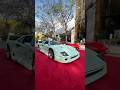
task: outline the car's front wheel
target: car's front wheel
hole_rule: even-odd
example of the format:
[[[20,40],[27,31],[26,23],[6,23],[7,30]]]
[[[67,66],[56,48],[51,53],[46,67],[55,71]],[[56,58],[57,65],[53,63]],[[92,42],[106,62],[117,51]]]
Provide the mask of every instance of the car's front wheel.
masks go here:
[[[50,59],[54,59],[54,53],[52,49],[51,48],[48,52],[48,56]]]

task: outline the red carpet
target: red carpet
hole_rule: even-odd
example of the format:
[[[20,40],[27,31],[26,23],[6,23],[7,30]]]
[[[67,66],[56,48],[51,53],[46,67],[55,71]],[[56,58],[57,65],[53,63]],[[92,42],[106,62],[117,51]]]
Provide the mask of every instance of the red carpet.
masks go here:
[[[7,60],[5,56],[5,53],[3,49],[0,49],[0,90],[34,90],[34,75],[33,71],[26,70],[25,68],[20,65],[16,64],[15,62],[11,60]]]
[[[107,75],[99,80],[98,80],[95,82],[87,86],[86,85],[86,90],[120,90],[120,57],[105,56],[104,55],[104,60],[107,64],[107,70],[108,68]]]
[[[34,72],[36,72],[35,76],[36,74],[35,80],[36,90],[83,90],[85,89],[84,84],[84,78],[85,56],[85,51],[80,51],[81,55],[81,58],[80,59],[68,64],[65,64],[59,63],[53,60],[49,60],[47,56],[43,54],[38,51],[36,51],[36,71]]]

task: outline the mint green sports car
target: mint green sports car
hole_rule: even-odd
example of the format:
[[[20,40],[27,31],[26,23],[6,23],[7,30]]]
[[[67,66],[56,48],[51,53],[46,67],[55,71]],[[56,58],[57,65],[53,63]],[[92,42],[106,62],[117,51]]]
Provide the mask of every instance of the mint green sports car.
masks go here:
[[[54,59],[56,61],[63,63],[68,63],[72,62],[76,60],[80,57],[80,53],[73,47],[63,44],[59,44],[58,42],[54,41],[43,41],[39,48],[40,51],[47,55],[50,59]]]

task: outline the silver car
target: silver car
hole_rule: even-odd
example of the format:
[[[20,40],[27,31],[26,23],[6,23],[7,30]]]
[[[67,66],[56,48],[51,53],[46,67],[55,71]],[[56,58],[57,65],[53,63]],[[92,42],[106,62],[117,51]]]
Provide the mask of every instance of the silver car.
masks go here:
[[[32,70],[34,66],[34,41],[32,37],[32,35],[24,35],[19,38],[15,40],[12,40],[10,39],[11,37],[6,41],[6,55],[8,59],[9,57],[9,60],[13,60],[17,62],[22,65],[28,69]]]

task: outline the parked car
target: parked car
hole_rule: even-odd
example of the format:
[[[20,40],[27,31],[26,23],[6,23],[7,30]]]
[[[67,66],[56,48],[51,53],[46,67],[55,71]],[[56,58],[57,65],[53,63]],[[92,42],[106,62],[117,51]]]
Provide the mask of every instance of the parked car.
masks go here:
[[[86,85],[87,85],[99,79],[105,75],[106,75],[107,71],[107,67],[106,64],[100,56],[99,54],[92,50],[88,48],[86,48]]]
[[[40,44],[42,44],[42,40],[37,40],[35,43],[35,47],[39,48]]]
[[[43,41],[39,48],[40,51],[47,55],[50,59],[54,59],[56,61],[63,63],[69,63],[74,61],[78,59],[80,56],[79,52],[74,48],[70,46],[63,44],[59,44],[59,43],[55,41],[51,41],[47,40],[49,41],[45,40],[47,41]]]
[[[10,35],[6,42],[6,53],[7,59],[8,57],[10,61],[11,59],[17,62],[22,65],[28,69],[32,70],[34,66],[34,40],[32,36],[33,35],[24,35],[20,37],[20,38],[12,40],[14,39],[12,37],[14,36],[11,37]]]
[[[107,53],[108,48],[104,45],[101,43],[93,41],[94,42],[86,42],[85,45],[87,47],[92,50],[93,50],[98,53],[103,54]]]

